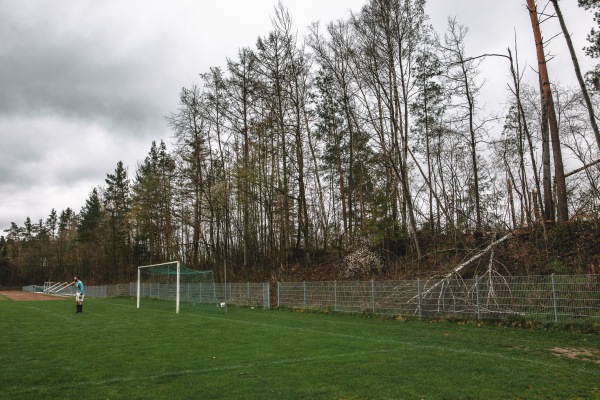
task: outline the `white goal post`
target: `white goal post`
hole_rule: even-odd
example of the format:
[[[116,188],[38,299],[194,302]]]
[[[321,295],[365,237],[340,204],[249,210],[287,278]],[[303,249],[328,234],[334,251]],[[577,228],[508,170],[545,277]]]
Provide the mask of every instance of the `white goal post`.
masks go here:
[[[147,265],[138,267],[137,287],[136,293],[137,301],[137,308],[140,308],[140,301],[142,297],[171,301],[175,302],[176,313],[180,312],[180,304],[184,302],[192,305],[207,304],[217,305],[218,303],[213,271],[208,271],[194,270],[181,265],[181,261],[173,261],[157,264]]]
[[[141,287],[141,278],[142,270],[146,268],[160,267],[165,266],[172,265],[174,262],[168,262],[164,263],[150,265],[138,267],[137,286],[137,308],[140,309]],[[180,285],[180,262],[176,260],[176,313],[179,313],[179,307]]]

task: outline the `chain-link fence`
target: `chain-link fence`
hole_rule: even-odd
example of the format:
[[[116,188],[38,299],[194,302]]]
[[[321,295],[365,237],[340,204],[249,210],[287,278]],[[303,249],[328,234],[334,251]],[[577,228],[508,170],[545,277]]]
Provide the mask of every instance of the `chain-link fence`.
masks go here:
[[[440,316],[459,315],[467,317],[504,319],[514,317],[546,321],[562,322],[585,319],[600,320],[600,275],[511,277],[489,276],[470,279],[432,278],[428,280],[397,281],[311,282],[277,283],[277,299],[279,307],[319,309],[343,312],[422,316]]]

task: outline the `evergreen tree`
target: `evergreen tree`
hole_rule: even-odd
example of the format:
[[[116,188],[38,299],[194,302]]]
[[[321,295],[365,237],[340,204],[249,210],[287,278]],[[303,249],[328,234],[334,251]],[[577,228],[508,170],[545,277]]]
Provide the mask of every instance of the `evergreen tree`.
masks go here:
[[[103,231],[103,226],[102,221],[104,215],[100,198],[97,189],[94,188],[85,203],[80,212],[80,218],[77,227],[77,236],[81,250],[79,260],[79,266],[71,273],[93,278],[92,279],[102,280],[106,277],[99,271],[99,267],[104,261],[104,255],[103,246],[106,236]],[[64,219],[60,220],[66,230],[67,229],[68,215],[64,215]],[[62,231],[66,234],[68,232]]]
[[[594,27],[588,35],[587,39],[590,45],[584,49],[587,55],[593,58],[600,58],[600,30]],[[594,22],[600,26],[600,0],[578,0],[578,5],[586,10],[592,10],[594,14]],[[588,79],[596,90],[600,90],[600,64],[595,66],[594,70],[588,72],[587,77]]]
[[[165,144],[162,140],[159,149],[153,140],[150,151],[144,162],[138,166],[135,181],[133,185],[132,208],[134,212],[136,230],[135,234],[134,257],[136,264],[147,263],[156,263],[168,260],[174,256],[173,241],[174,229],[172,211],[172,201],[174,186],[174,180],[175,162],[167,152]]]
[[[10,275],[10,268],[8,256],[8,247],[4,236],[0,236],[0,288],[7,286],[11,284],[9,281]]]
[[[132,245],[130,223],[131,200],[130,189],[130,182],[127,175],[127,172],[123,165],[122,161],[118,161],[114,174],[107,174],[105,181],[107,185],[104,200],[104,204],[107,214],[110,236],[110,249],[112,269],[110,273],[111,279],[118,282],[122,278],[134,276],[131,267],[131,253]]]

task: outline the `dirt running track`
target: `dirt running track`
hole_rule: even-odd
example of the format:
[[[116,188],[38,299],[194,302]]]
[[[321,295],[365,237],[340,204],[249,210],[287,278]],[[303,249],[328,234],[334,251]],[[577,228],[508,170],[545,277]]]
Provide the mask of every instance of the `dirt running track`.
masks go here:
[[[36,301],[59,300],[64,300],[67,298],[63,297],[55,296],[37,293],[26,292],[16,291],[1,291],[0,296],[3,296],[11,300],[18,301]]]

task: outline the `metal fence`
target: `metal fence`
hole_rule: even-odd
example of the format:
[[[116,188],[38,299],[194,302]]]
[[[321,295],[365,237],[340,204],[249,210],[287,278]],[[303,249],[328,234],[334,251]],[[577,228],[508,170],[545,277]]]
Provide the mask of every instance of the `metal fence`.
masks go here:
[[[508,319],[517,317],[540,321],[566,322],[587,320],[600,321],[600,275],[552,275],[520,277],[484,276],[471,279],[432,278],[428,280],[382,281],[284,282],[277,282],[276,305],[280,307],[325,310],[340,312],[431,317],[452,315],[476,318]],[[214,298],[232,305],[260,307],[267,309],[271,306],[269,283],[218,283],[211,286],[214,291]],[[96,297],[137,296],[137,283],[97,286],[86,286],[86,297]],[[151,289],[155,293],[147,296],[174,300],[174,289],[163,285]],[[181,289],[182,302],[193,290],[183,285]],[[37,286],[22,287],[24,291],[39,291]]]
[[[270,287],[268,283],[243,283],[211,284],[185,283],[180,286],[180,302],[207,302],[222,301],[234,305],[270,308]],[[128,284],[106,285],[85,285],[85,295],[89,298],[102,298],[126,296],[137,297],[137,282],[132,282]],[[175,284],[146,283],[141,285],[141,296],[174,301],[176,296]],[[44,286],[31,285],[21,287],[21,291],[46,293]],[[50,293],[68,296],[75,296],[75,289],[71,286],[67,286],[59,292]]]
[[[219,292],[222,298],[229,304],[245,306],[255,306],[270,309],[270,285],[267,283],[228,283],[225,285],[219,285]]]
[[[577,320],[600,320],[600,275],[558,276],[545,276],[515,277],[488,276],[471,279],[438,279],[386,282],[371,281],[347,282],[313,282],[277,283],[277,307],[330,310],[338,312],[365,313],[431,317],[456,315],[468,317],[504,319],[518,317],[541,321],[567,322]]]
[[[125,296],[130,296],[130,284],[118,284],[116,285],[89,285],[85,286],[85,293],[86,297],[103,298]],[[23,291],[68,296],[75,296],[75,289],[73,285],[65,286],[61,286],[55,289],[51,287],[36,285],[30,285],[19,288]]]

